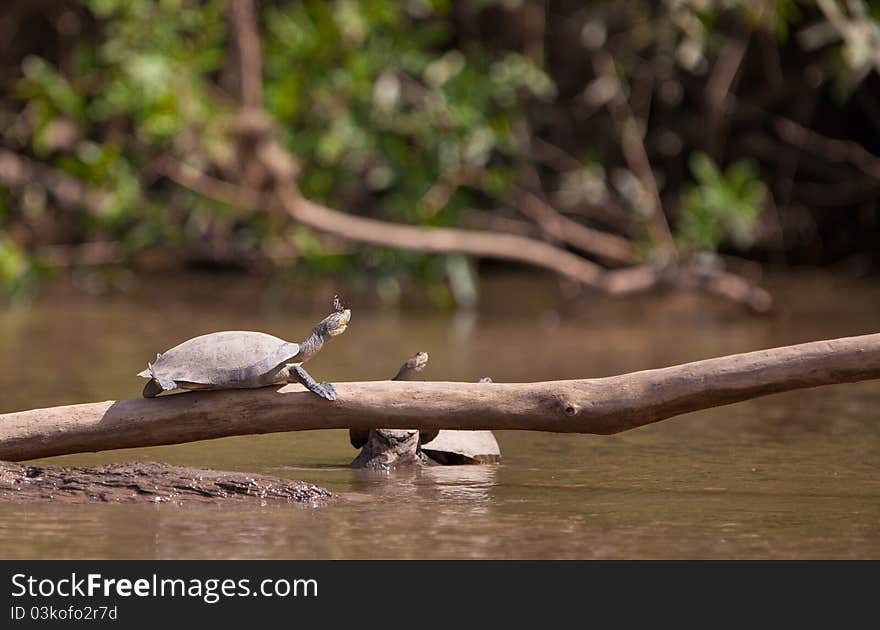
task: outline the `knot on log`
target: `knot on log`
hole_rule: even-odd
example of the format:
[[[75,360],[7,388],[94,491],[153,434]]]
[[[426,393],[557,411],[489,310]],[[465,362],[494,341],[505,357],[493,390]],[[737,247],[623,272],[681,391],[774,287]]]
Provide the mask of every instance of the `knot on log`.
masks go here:
[[[570,417],[574,416],[580,411],[581,407],[575,403],[564,403],[564,407],[563,412],[566,416]]]

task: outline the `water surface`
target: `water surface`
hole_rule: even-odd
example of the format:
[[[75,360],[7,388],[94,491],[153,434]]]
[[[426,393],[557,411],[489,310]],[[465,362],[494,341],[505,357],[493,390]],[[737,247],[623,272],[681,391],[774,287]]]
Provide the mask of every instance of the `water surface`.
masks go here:
[[[346,467],[355,454],[344,431],[317,431],[230,438],[189,444],[50,458],[44,463],[85,465],[138,459],[298,478],[339,492],[342,498],[330,506],[223,507],[151,505],[0,505],[0,558],[633,558],[880,558],[880,381],[782,394],[687,415],[614,436],[562,435],[510,431],[496,433],[505,457],[500,465],[430,468],[392,473],[358,472]],[[880,285],[805,274],[772,282],[780,308],[771,317],[752,317],[709,299],[678,295],[609,300],[581,296],[563,301],[555,279],[496,279],[485,282],[480,309],[469,315],[442,314],[426,308],[384,309],[352,303],[353,321],[345,335],[326,346],[308,367],[319,381],[390,378],[404,358],[422,349],[432,356],[424,378],[473,381],[482,376],[513,382],[602,376],[809,340],[878,332]],[[134,376],[154,354],[196,334],[219,329],[257,329],[298,341],[327,310],[283,291],[271,298],[250,280],[208,277],[142,279],[124,296],[88,298],[64,291],[45,297],[29,307],[0,310],[0,412],[139,395],[143,381]]]

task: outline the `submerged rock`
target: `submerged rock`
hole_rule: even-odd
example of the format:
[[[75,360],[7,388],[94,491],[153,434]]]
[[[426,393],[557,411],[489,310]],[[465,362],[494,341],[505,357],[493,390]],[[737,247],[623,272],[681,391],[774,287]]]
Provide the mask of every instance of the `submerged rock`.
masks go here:
[[[328,490],[300,481],[253,474],[174,466],[153,462],[133,462],[91,467],[66,467],[18,464],[0,461],[0,502],[123,503],[215,503],[318,502],[328,500],[332,495]]]

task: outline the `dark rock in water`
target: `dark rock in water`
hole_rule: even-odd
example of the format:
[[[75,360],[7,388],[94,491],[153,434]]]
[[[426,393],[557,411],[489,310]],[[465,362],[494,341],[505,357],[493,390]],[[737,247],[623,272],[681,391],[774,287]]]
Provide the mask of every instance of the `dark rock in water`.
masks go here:
[[[327,490],[299,481],[253,474],[174,466],[153,462],[134,462],[91,467],[65,467],[34,465],[22,465],[0,461],[0,502],[119,503],[260,503],[319,502],[328,500],[332,495]]]
[[[500,447],[491,431],[441,430],[432,441],[422,446],[423,453],[431,459],[441,464],[451,465],[493,463],[500,461],[501,457]]]
[[[425,458],[419,451],[419,430],[371,429],[366,443],[351,465],[355,468],[366,468],[380,470],[388,470],[396,467],[423,463]]]

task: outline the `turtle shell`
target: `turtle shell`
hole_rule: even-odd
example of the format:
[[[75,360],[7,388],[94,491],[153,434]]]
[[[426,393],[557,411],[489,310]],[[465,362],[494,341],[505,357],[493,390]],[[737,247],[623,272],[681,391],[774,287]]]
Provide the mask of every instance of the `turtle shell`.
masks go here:
[[[152,367],[153,376],[173,381],[222,386],[246,385],[255,382],[272,370],[293,358],[299,351],[300,346],[265,333],[245,331],[223,331],[199,336],[186,341],[158,356]]]
[[[435,438],[426,444],[422,444],[422,450],[428,457],[440,463],[449,465],[462,464],[473,464],[497,462],[502,458],[500,448],[492,432],[479,430],[440,430]]]

